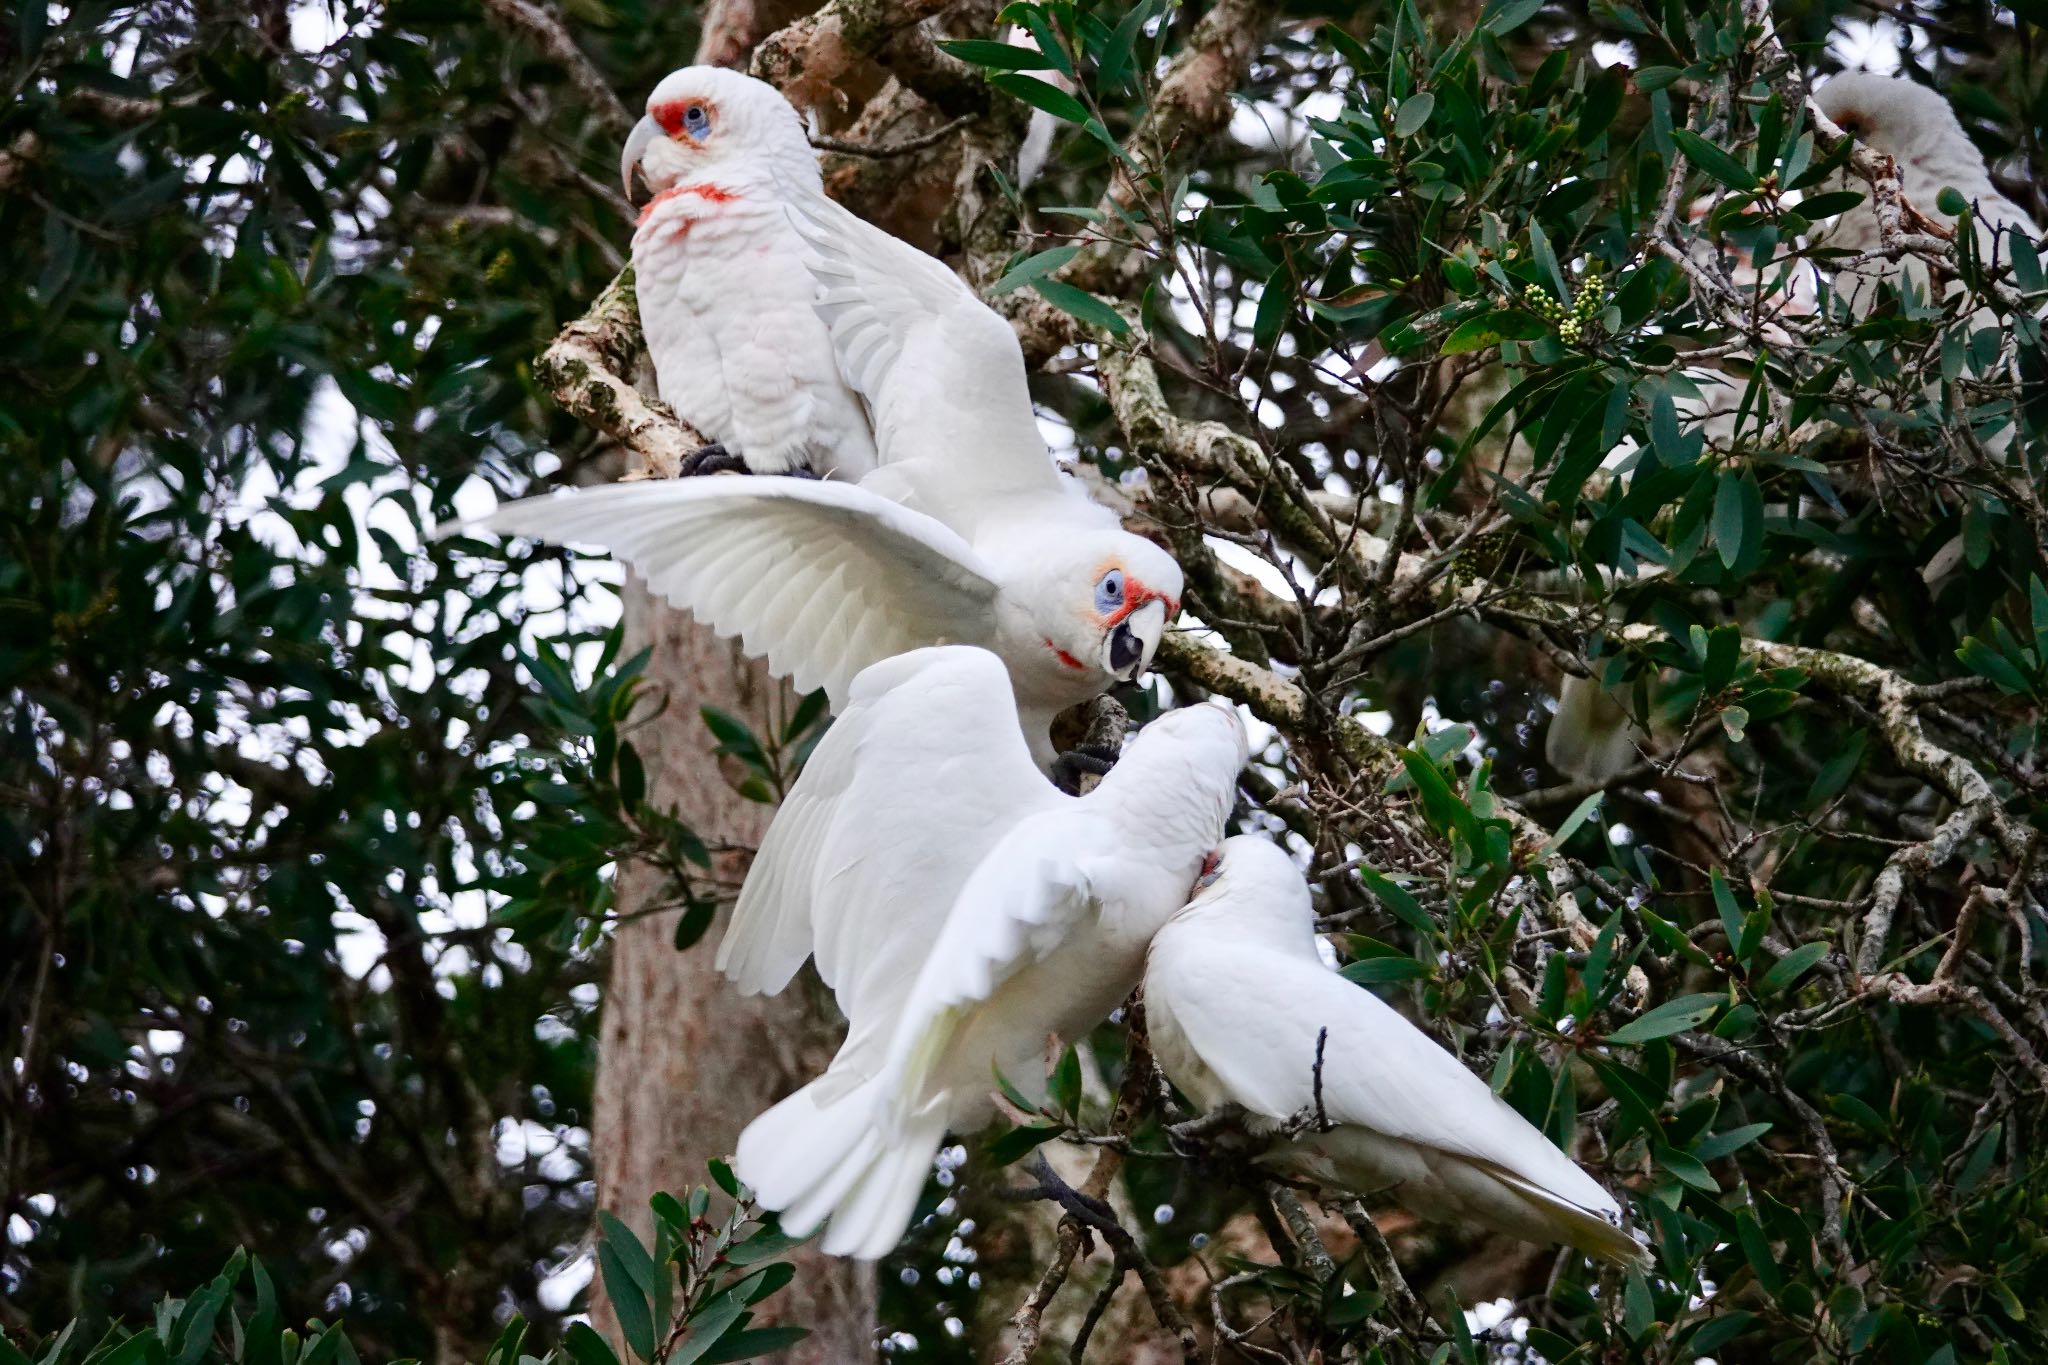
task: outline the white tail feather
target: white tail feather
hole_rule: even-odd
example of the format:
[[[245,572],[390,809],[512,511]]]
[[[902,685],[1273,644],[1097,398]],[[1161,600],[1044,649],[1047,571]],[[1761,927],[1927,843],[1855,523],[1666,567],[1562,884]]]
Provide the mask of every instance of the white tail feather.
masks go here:
[[[805,1236],[830,1217],[823,1247],[829,1253],[873,1261],[891,1252],[904,1235],[945,1132],[942,1112],[895,1126],[886,1078],[869,1078],[850,1088],[835,1083],[830,1099],[820,1095],[821,1085],[834,1077],[829,1069],[825,1077],[784,1099],[750,1124],[739,1138],[734,1169],[764,1207],[781,1212],[785,1232]]]

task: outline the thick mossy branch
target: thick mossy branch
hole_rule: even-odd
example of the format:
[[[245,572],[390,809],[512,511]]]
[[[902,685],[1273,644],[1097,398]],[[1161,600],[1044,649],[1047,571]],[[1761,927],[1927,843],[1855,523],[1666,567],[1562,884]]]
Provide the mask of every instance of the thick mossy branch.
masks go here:
[[[567,325],[534,362],[534,378],[572,417],[616,439],[637,457],[642,476],[675,478],[685,458],[709,443],[704,436],[676,417],[665,403],[642,394],[629,380],[645,350],[630,266],[608,285],[583,316]]]

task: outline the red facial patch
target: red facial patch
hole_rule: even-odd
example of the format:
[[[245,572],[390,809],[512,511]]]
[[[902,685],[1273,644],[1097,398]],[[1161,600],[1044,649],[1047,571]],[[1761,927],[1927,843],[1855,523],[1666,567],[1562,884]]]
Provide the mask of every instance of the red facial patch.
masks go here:
[[[1061,664],[1075,671],[1085,671],[1085,666],[1076,658],[1054,644],[1048,639],[1043,642]]]
[[[691,102],[683,100],[677,100],[650,106],[648,113],[671,137],[681,132],[685,112]]]
[[[685,195],[695,196],[713,204],[723,204],[735,202],[739,196],[707,182],[698,182],[672,186],[655,194],[642,209],[638,221],[644,224],[656,206],[671,199]]]

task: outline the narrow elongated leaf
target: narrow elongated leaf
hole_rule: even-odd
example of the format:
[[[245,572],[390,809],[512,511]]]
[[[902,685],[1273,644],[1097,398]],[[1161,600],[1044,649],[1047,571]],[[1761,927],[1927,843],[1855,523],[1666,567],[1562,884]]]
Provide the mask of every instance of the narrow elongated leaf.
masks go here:
[[[1031,282],[1034,290],[1056,307],[1086,323],[1120,337],[1129,333],[1129,325],[1122,316],[1101,299],[1082,289],[1053,279],[1038,279]]]
[[[1669,1001],[1647,1012],[1608,1035],[1608,1041],[1613,1044],[1638,1045],[1675,1034],[1697,1026],[1711,1016],[1726,1003],[1726,997],[1716,994],[1694,994]]]
[[[1714,179],[1729,187],[1744,191],[1754,191],[1760,186],[1757,177],[1736,157],[1690,130],[1674,129],[1671,135],[1673,141],[1689,162]]]
[[[1447,336],[1440,349],[1443,355],[1456,355],[1479,351],[1499,344],[1504,340],[1532,340],[1549,334],[1550,326],[1532,314],[1515,310],[1503,310],[1467,320],[1459,325]]]
[[[1038,252],[1020,262],[1007,271],[990,288],[990,292],[996,294],[1006,293],[1043,278],[1057,271],[1076,257],[1081,249],[1078,244],[1070,244]]]
[[[1760,994],[1767,995],[1774,994],[1791,986],[1805,973],[1827,956],[1829,945],[1824,942],[1812,942],[1797,947],[1776,962],[1764,975],[1757,988]]]
[[[1065,121],[1081,124],[1088,120],[1089,114],[1085,105],[1074,96],[1038,78],[1015,73],[1007,73],[990,77],[990,85],[1009,95]]]

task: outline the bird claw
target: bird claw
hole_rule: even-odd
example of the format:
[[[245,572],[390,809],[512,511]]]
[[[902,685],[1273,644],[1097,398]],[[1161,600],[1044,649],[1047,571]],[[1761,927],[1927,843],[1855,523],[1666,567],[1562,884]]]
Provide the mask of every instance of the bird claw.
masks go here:
[[[678,478],[709,475],[729,472],[743,474],[752,474],[743,457],[730,451],[721,443],[713,443],[699,449],[683,459],[677,473]]]
[[[1061,790],[1071,794],[1080,794],[1081,779],[1085,776],[1100,778],[1107,775],[1117,760],[1118,752],[1103,746],[1083,744],[1058,755],[1053,762],[1050,775]]]

